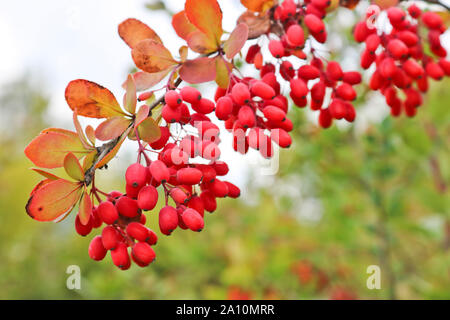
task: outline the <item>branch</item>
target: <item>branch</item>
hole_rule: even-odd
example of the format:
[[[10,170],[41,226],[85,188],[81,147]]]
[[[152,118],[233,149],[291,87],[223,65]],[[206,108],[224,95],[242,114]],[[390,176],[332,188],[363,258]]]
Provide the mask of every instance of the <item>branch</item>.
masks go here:
[[[95,173],[96,167],[103,159],[107,155],[112,151],[122,138],[123,134],[118,137],[105,143],[102,145],[96,148],[98,156],[96,160],[89,169],[86,170],[85,174],[85,178],[84,182],[87,187],[92,183]],[[151,111],[159,105],[164,102],[164,95],[157,100],[149,107],[149,118],[151,115]],[[181,78],[178,78],[174,84],[175,89],[181,84],[182,80]],[[134,120],[130,125],[130,126],[134,126]]]
[[[424,2],[432,5],[436,5],[440,6],[448,11],[450,11],[450,6],[448,4],[441,2],[443,1],[437,0],[421,0]],[[410,1],[408,0],[400,0],[403,2]]]

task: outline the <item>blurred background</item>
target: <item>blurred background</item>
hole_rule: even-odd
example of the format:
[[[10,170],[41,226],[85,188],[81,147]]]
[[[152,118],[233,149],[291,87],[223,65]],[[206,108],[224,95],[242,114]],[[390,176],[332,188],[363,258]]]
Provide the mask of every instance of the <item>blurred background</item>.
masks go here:
[[[157,225],[157,211],[147,214],[149,226],[158,232],[157,259],[150,267],[120,271],[110,261],[109,255],[101,262],[90,261],[87,251],[90,240],[98,231],[85,238],[78,236],[73,228],[74,214],[59,224],[32,221],[24,209],[29,193],[40,178],[28,169],[33,165],[22,153],[26,144],[47,126],[73,129],[70,110],[64,101],[64,88],[71,79],[84,78],[102,84],[120,97],[123,92],[120,86],[133,66],[129,49],[117,35],[117,24],[129,17],[139,18],[160,33],[167,47],[175,53],[181,42],[170,27],[170,13],[182,10],[183,1],[41,1],[9,2],[1,6],[0,19],[0,160],[0,299],[391,299],[450,299],[450,201],[449,192],[450,170],[450,79],[433,84],[416,118],[388,118],[389,110],[377,93],[368,93],[360,86],[356,123],[350,126],[340,123],[327,130],[318,129],[312,113],[294,107],[290,114],[294,122],[293,144],[289,149],[280,151],[279,171],[273,176],[260,176],[254,154],[245,158],[235,154],[226,139],[222,145],[225,160],[231,164],[229,179],[241,188],[243,196],[239,200],[226,199],[219,202],[218,211],[206,216],[206,227],[202,233],[176,231],[168,238],[160,235]],[[328,17],[327,22],[331,33],[327,55],[342,61],[344,69],[357,69],[360,47],[351,42],[351,28],[368,4],[361,3],[355,11],[340,9]],[[108,190],[122,190],[125,168],[132,160],[133,145],[122,150],[106,171],[99,172],[98,184]],[[230,32],[243,9],[238,0],[219,1],[224,12],[224,29]],[[367,269],[371,264],[381,267],[381,290],[369,290],[366,285]],[[81,290],[69,290],[66,286],[69,265],[79,265],[81,272]]]

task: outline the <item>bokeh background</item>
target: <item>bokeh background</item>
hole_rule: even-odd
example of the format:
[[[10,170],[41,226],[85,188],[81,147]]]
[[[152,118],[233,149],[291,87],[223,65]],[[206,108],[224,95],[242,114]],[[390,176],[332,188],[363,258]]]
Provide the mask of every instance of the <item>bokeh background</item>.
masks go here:
[[[113,266],[108,255],[102,263],[89,260],[87,250],[90,239],[96,232],[85,238],[78,236],[73,229],[74,215],[60,223],[39,223],[27,216],[24,209],[29,193],[40,178],[28,169],[33,165],[24,156],[23,149],[34,136],[47,126],[72,129],[71,113],[64,100],[64,88],[71,79],[82,78],[91,80],[110,88],[118,97],[122,95],[121,84],[132,67],[129,49],[117,35],[117,24],[129,17],[135,17],[147,23],[161,35],[166,45],[175,52],[181,42],[170,28],[170,13],[182,9],[182,1],[32,1],[4,2],[0,14],[0,154],[0,299],[380,299],[450,299],[450,138],[450,80],[433,83],[416,118],[391,118],[381,98],[360,88],[357,122],[351,126],[340,123],[327,130],[321,130],[315,125],[314,115],[302,109],[292,108],[291,117],[295,124],[293,145],[280,153],[279,171],[274,175],[261,177],[255,153],[246,158],[234,154],[224,138],[224,157],[231,167],[228,179],[242,188],[242,198],[220,200],[217,212],[207,215],[205,231],[198,233],[176,231],[169,238],[161,236],[156,248],[157,260],[149,267],[142,269],[135,266],[124,272]],[[359,47],[351,42],[351,26],[367,5],[362,2],[355,11],[340,9],[328,17],[327,24],[332,31],[326,55],[342,61],[345,69],[357,68]],[[126,165],[131,162],[134,145],[130,144],[111,163],[108,170],[100,172],[98,182],[108,190],[122,190]],[[224,12],[224,28],[230,32],[243,9],[238,0],[219,1]],[[366,285],[368,265],[380,265],[382,279],[381,290],[369,290]],[[71,265],[79,265],[82,277],[80,291],[66,288],[67,268]],[[150,227],[157,230],[156,211],[147,215]]]

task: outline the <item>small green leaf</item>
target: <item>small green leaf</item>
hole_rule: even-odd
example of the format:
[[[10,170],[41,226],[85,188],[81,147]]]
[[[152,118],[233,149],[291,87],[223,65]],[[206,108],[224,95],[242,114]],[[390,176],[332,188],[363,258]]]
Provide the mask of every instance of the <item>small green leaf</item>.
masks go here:
[[[78,181],[83,181],[84,179],[84,173],[82,168],[78,160],[74,154],[70,152],[69,152],[64,159],[64,168],[67,174],[74,179]]]

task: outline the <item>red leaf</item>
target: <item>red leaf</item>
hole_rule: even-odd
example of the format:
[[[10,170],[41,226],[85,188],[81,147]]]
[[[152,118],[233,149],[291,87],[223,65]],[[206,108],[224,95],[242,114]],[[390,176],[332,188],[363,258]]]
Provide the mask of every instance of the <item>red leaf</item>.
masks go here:
[[[198,30],[188,19],[185,13],[185,11],[181,11],[173,16],[172,19],[172,25],[174,29],[178,36],[185,40],[187,40],[188,35],[193,32]]]
[[[41,132],[37,137],[32,140],[25,150],[25,154],[36,166],[46,168],[55,168],[63,166],[64,159],[67,153],[71,152],[75,154],[80,158],[90,151],[85,149],[78,136],[77,133],[62,129],[50,128]]]
[[[150,73],[159,72],[167,69],[177,64],[168,49],[163,45],[152,40],[143,40],[134,47],[132,51],[132,57],[137,67],[145,71]]]
[[[82,184],[68,181],[63,179],[60,179],[44,183],[33,192],[26,206],[26,210],[29,216],[38,221],[51,221],[56,219],[70,210],[80,197]]]
[[[210,81],[215,80],[216,74],[216,69],[215,58],[201,57],[193,60],[187,60],[182,66],[179,71],[180,77],[185,81],[192,84],[201,83]]]
[[[161,40],[154,30],[149,27],[144,23],[136,19],[131,18],[124,21],[119,25],[118,30],[120,36],[127,44],[131,49],[141,41],[147,39],[151,39],[157,42],[162,44]]]
[[[237,26],[230,35],[230,37],[225,41],[224,46],[224,53],[225,51],[227,59],[232,59],[235,55],[239,53],[244,45],[248,38],[249,29],[247,25],[245,23],[241,23],[237,25]]]
[[[204,33],[198,30],[189,34],[188,38],[187,39],[188,46],[194,51],[198,53],[204,54],[213,52],[217,51],[217,44],[216,44],[214,39],[210,38]]]
[[[217,45],[220,44],[220,40],[223,33],[222,26],[222,12],[220,6],[216,0],[187,0],[185,4],[185,10],[187,17],[191,23],[199,29],[209,37],[215,40]]]
[[[120,107],[120,106],[113,94],[107,89],[93,82],[87,80],[79,79],[70,82],[67,87],[65,93],[65,97],[69,107],[73,110],[77,110],[78,115],[95,118],[106,118],[124,114]]]
[[[97,139],[104,141],[114,139],[118,137],[128,128],[130,124],[130,120],[123,117],[113,117],[106,120],[99,125],[95,131],[95,135]]]
[[[172,68],[168,68],[168,69],[158,72],[153,73],[143,72],[137,72],[133,75],[135,82],[137,91],[141,91],[146,90],[154,86],[159,83],[173,70]]]

